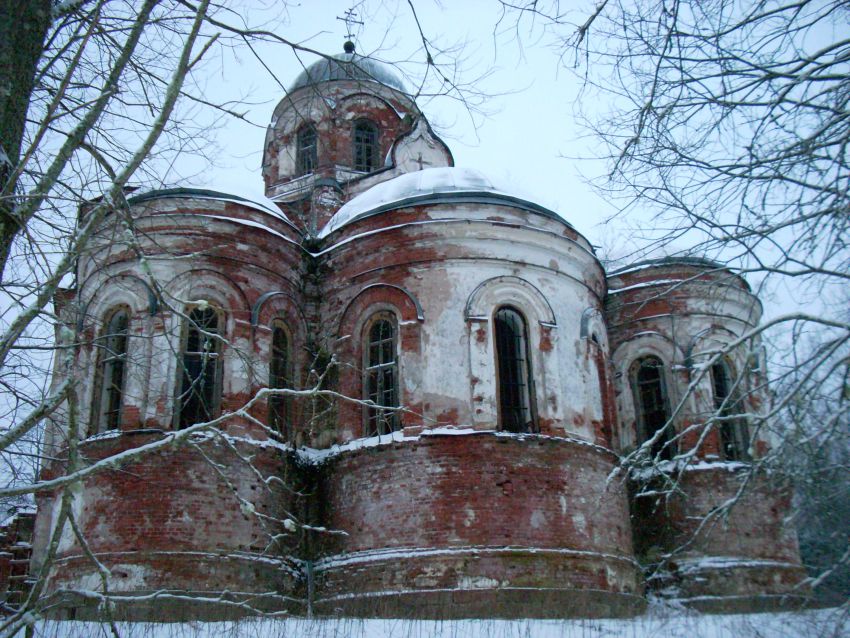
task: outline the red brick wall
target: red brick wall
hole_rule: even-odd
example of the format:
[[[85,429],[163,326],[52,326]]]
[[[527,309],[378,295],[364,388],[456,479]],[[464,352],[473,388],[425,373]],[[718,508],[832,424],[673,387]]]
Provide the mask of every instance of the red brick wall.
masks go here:
[[[458,436],[440,435],[355,451],[335,458],[325,470],[322,519],[327,527],[347,533],[315,537],[320,557],[317,566],[317,596],[328,601],[341,594],[356,598],[366,593],[420,591],[425,599],[430,591],[530,588],[534,590],[593,590],[628,595],[642,592],[635,565],[632,561],[631,538],[624,486],[618,482],[606,483],[614,458],[599,448],[560,440],[534,438],[518,439],[485,434]],[[533,591],[524,593],[530,604],[542,604]],[[381,556],[380,550],[406,550]]]
[[[709,596],[713,598],[766,597],[792,594],[802,597],[809,591],[799,586],[805,575],[800,563],[796,532],[790,519],[791,493],[788,485],[779,484],[768,475],[750,473],[741,467],[736,471],[720,465],[714,469],[692,469],[679,474],[677,490],[665,504],[655,497],[637,498],[634,507],[635,552],[648,564],[656,562],[663,556],[670,556],[655,583],[665,587],[672,583],[679,589],[678,596],[688,599]],[[747,482],[745,493],[739,498],[738,491]],[[726,511],[721,508],[734,501],[732,507]]]
[[[297,549],[300,536],[286,532],[281,521],[292,512],[297,519],[300,507],[289,489],[262,481],[260,477],[277,476],[290,478],[289,487],[299,487],[282,451],[237,443],[239,455],[221,441],[206,441],[148,454],[113,471],[103,471],[86,480],[84,490],[77,498],[74,508],[79,526],[90,548],[113,570],[112,588],[127,591],[169,590],[254,592],[283,591],[291,595],[297,586],[295,569],[288,557]],[[70,588],[99,589],[97,573],[68,528],[60,545],[49,589]],[[162,435],[138,433],[84,443],[80,451],[92,461],[157,439]],[[239,456],[252,458],[251,468]]]

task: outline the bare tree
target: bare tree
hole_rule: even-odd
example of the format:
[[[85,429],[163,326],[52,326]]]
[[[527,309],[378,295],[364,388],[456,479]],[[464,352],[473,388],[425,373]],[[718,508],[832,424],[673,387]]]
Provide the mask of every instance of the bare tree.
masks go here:
[[[850,96],[850,46],[847,4],[836,0],[737,2],[733,0],[600,0],[583,12],[558,2],[504,2],[505,20],[548,30],[558,42],[562,62],[584,78],[585,95],[601,95],[579,107],[590,131],[601,140],[608,171],[598,187],[640,221],[632,236],[644,240],[627,251],[632,260],[651,253],[698,255],[730,265],[754,283],[777,311],[760,329],[772,355],[768,382],[774,398],[763,427],[779,427],[778,444],[764,461],[776,467],[810,449],[813,459],[803,465],[819,474],[847,473],[848,376],[850,372],[850,323],[848,317],[850,186],[848,100]],[[832,556],[847,565],[847,536],[841,533]],[[740,416],[722,407],[704,425]],[[807,496],[831,494],[805,487]],[[730,345],[708,354],[722,358]]]
[[[31,494],[38,462],[22,475],[22,458],[34,458],[43,419],[56,415],[67,419],[69,433],[77,432],[78,399],[71,369],[80,335],[58,320],[48,307],[107,213],[123,206],[126,182],[151,158],[157,145],[178,129],[168,126],[189,73],[217,38],[201,34],[209,8],[208,2],[166,18],[166,8],[151,0],[138,7],[102,1],[58,3],[46,2],[3,3],[3,26],[13,32],[23,25],[21,37],[5,39],[3,102],[2,239],[0,259],[3,287],[3,330],[0,351],[4,389],[4,426],[2,446],[5,464],[15,472],[4,495]],[[50,361],[50,325],[60,326],[61,348],[55,362],[65,373],[63,382],[48,390],[44,371]],[[27,599],[3,627],[14,634],[41,593],[45,579],[39,578]],[[57,539],[69,520],[71,490],[67,490],[52,538]],[[83,465],[75,451],[76,436],[68,436],[67,470],[72,474]],[[77,208],[98,195],[86,220],[77,226]]]

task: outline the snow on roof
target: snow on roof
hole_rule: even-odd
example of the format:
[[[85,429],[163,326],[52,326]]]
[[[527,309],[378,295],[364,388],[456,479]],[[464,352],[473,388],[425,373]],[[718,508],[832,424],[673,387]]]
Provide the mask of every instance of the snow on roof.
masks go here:
[[[661,286],[668,286],[672,288],[688,281],[687,280],[681,279],[654,279],[651,280],[619,288],[609,288],[608,293],[611,294],[616,294],[641,288]]]
[[[610,271],[607,275],[609,279],[647,269],[686,266],[707,273],[724,271],[733,276],[742,283],[748,292],[752,290],[745,278],[734,268],[719,262],[702,257],[685,255],[681,256],[671,256],[641,261]],[[621,292],[628,288],[620,288],[610,292]],[[682,283],[688,283],[696,278],[682,280]],[[718,285],[719,282],[712,282],[712,285]]]
[[[294,227],[292,223],[274,201],[264,196],[253,192],[241,194],[229,193],[206,189],[190,187],[175,188],[152,190],[128,198],[128,203],[135,204],[157,199],[176,198],[209,199],[219,201],[229,201],[253,208],[271,215]]]
[[[530,197],[512,185],[497,182],[479,170],[456,167],[440,167],[411,172],[378,184],[346,203],[328,222],[319,233],[319,237],[323,238],[354,220],[410,205],[441,203],[452,201],[475,203],[496,203],[530,210],[564,222],[560,215],[534,202]]]
[[[615,276],[643,269],[667,266],[691,266],[707,270],[716,270],[729,269],[727,266],[715,261],[706,258],[686,255],[687,256],[670,256],[659,258],[640,261],[616,269],[609,273],[609,276]]]

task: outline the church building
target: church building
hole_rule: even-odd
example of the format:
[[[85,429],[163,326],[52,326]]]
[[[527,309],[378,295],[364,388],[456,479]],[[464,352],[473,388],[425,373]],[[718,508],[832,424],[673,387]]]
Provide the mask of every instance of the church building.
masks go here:
[[[46,588],[66,617],[93,617],[103,596],[112,597],[121,616],[142,619],[219,618],[261,612],[430,618],[624,616],[640,614],[650,593],[708,611],[768,609],[801,599],[804,576],[790,513],[790,490],[756,467],[772,443],[758,417],[769,403],[763,351],[744,335],[760,322],[761,304],[744,279],[724,265],[697,258],[664,258],[606,273],[592,246],[569,222],[569,211],[554,212],[473,168],[455,167],[451,151],[437,135],[392,67],[355,53],[349,42],[345,53],[314,62],[297,77],[275,109],[267,132],[262,167],[266,198],[253,199],[209,189],[182,188],[132,193],[125,206],[109,214],[78,262],[75,284],[56,298],[57,314],[79,341],[72,365],[57,359],[53,384],[74,378],[76,405],[48,427],[42,478],[63,475],[70,457],[100,468],[73,489],[69,517],[51,558],[51,535],[62,513],[62,491],[39,493],[31,569],[50,562]],[[620,461],[642,455],[644,466],[626,470]]]

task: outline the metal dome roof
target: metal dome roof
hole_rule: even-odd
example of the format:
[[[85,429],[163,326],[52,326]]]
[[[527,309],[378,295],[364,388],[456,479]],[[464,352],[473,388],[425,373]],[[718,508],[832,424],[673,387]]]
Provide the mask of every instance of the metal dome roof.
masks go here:
[[[288,90],[292,92],[301,88],[322,82],[340,80],[369,81],[379,83],[407,94],[409,92],[403,81],[388,64],[352,52],[339,54],[329,58],[323,58],[315,62],[302,71]]]

